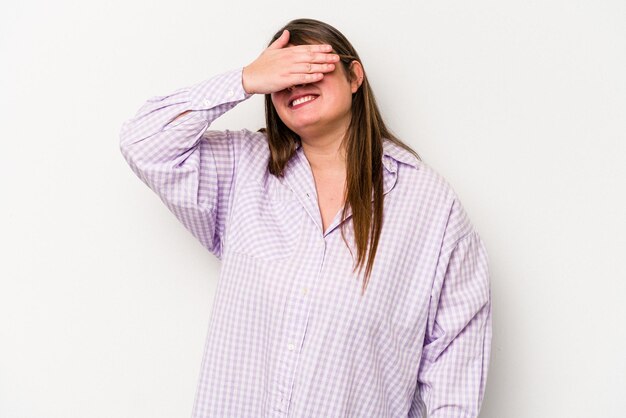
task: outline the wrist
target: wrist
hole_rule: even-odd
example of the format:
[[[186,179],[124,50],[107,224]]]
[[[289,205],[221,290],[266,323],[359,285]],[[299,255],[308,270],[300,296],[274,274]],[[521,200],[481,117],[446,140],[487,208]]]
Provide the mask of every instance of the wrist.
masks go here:
[[[255,94],[255,93],[250,87],[248,83],[246,82],[247,78],[248,66],[246,66],[242,68],[242,87],[246,94]]]

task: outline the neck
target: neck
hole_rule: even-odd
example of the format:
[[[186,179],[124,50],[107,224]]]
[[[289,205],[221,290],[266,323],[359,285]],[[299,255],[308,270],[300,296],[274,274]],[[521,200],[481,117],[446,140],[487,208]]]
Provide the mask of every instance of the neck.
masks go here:
[[[334,171],[345,170],[346,165],[345,152],[341,146],[341,137],[335,138],[317,138],[313,140],[308,140],[301,137],[302,148],[312,170],[317,172],[324,171]]]
[[[342,139],[347,129],[347,125],[342,129],[338,129],[319,135],[300,135],[303,151],[313,171],[320,172],[325,172],[338,171],[345,172],[346,168],[346,156],[345,149],[342,145]]]

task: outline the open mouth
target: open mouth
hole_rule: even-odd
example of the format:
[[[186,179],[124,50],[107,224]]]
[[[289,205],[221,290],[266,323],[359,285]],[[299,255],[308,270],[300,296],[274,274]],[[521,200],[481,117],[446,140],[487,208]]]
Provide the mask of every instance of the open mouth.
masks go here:
[[[297,108],[316,99],[319,95],[315,95],[311,94],[311,95],[302,96],[295,99],[290,102],[289,105],[290,108]]]

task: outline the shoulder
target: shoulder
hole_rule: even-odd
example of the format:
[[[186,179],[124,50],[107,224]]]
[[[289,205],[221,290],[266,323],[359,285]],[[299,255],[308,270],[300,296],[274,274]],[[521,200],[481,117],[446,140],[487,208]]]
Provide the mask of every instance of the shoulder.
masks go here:
[[[221,166],[229,167],[231,174],[240,179],[244,183],[250,179],[261,179],[266,175],[270,154],[266,135],[261,132],[256,132],[245,129],[233,130],[227,129],[222,131],[216,130],[208,130],[203,133],[203,137],[207,142],[207,147],[216,163],[221,163]],[[241,184],[241,182],[236,182],[236,184]]]
[[[438,171],[427,163],[399,145],[389,140],[384,140],[384,163],[388,170],[397,174],[400,188],[406,191],[416,198],[439,196],[443,199],[450,200],[456,197],[455,190],[445,177]]]
[[[231,130],[225,130],[224,132],[229,140],[233,142],[236,149],[243,153],[252,153],[257,155],[266,151],[269,156],[269,149],[267,143],[267,138],[265,134],[261,132],[249,130],[244,128],[245,129]]]
[[[452,234],[457,239],[470,232],[472,228],[470,220],[454,187],[443,174],[423,160],[419,159],[409,151],[394,143],[389,142],[385,147],[385,155],[390,168],[395,168],[397,177],[394,194],[396,198],[404,201],[403,208],[411,208],[422,216],[440,220]]]
[[[270,157],[270,153],[266,135],[261,132],[257,132],[246,129],[242,129],[234,130],[226,129],[222,131],[216,130],[208,130],[203,133],[203,138],[210,143],[210,148],[215,158],[228,159],[236,166],[238,170],[249,171],[259,171],[259,176],[267,166]]]

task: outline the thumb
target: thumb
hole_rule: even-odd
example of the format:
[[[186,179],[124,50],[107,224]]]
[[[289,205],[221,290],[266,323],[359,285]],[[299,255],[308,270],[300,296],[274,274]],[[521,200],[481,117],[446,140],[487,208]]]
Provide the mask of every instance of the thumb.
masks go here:
[[[268,48],[269,49],[280,49],[287,45],[289,40],[289,31],[285,29],[282,33]]]

